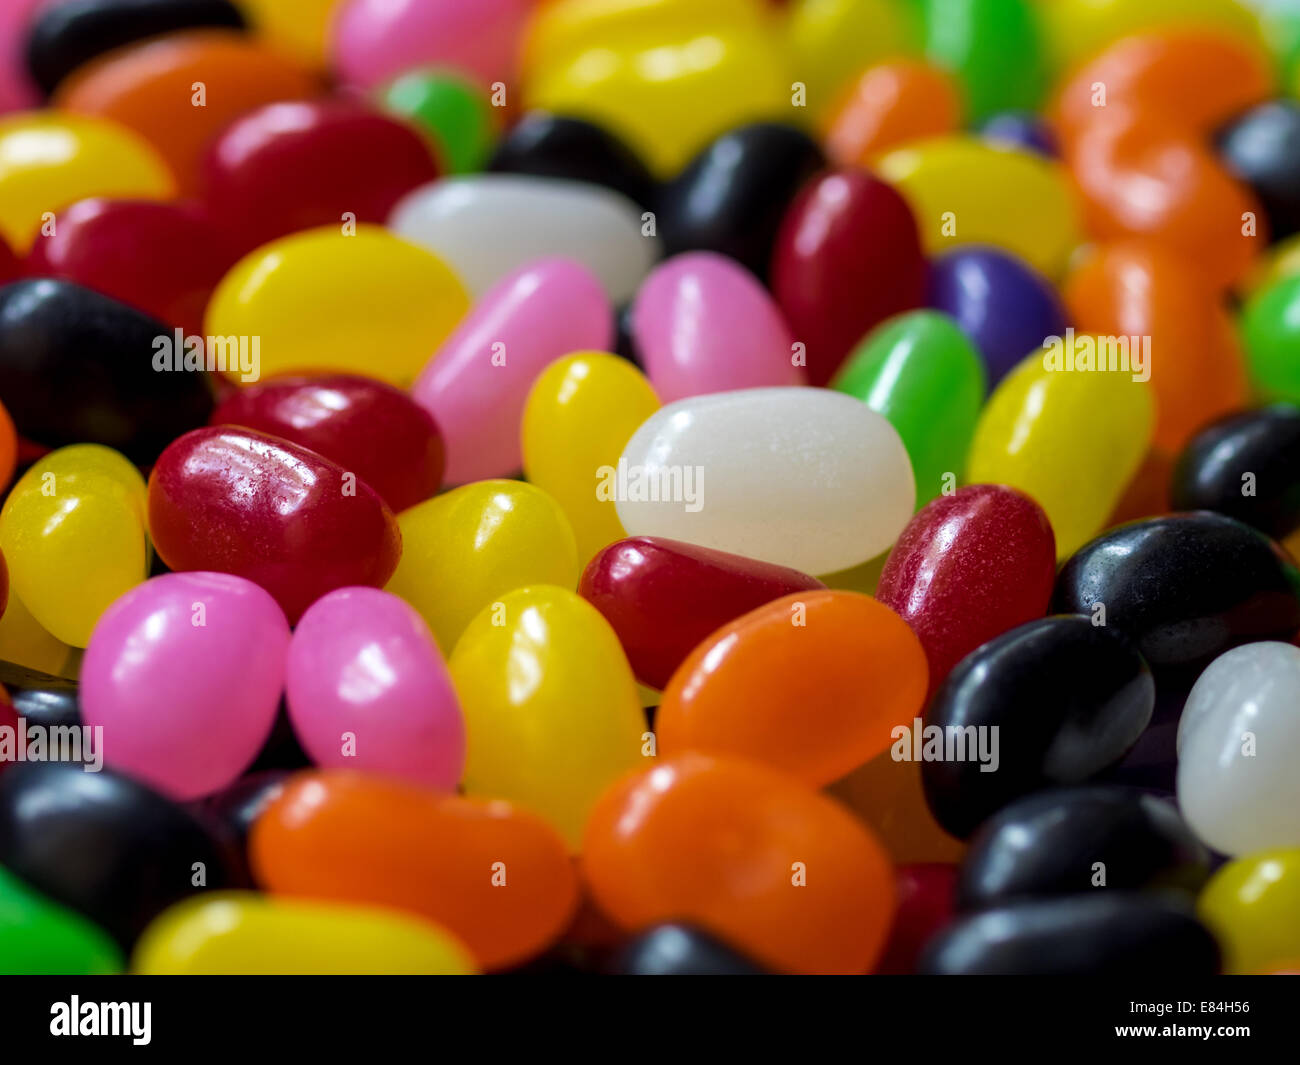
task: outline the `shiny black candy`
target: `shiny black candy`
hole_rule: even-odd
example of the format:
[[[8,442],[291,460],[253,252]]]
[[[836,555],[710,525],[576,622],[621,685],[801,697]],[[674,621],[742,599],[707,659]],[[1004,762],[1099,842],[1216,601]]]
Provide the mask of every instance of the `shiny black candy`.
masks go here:
[[[1021,626],[977,648],[955,667],[926,710],[924,725],[941,727],[945,738],[986,736],[986,751],[997,736],[997,770],[983,771],[980,760],[969,755],[950,759],[946,741],[943,759],[922,761],[921,769],[926,801],[939,824],[958,838],[966,838],[993,813],[1021,796],[1046,787],[1081,783],[1119,762],[1138,739],[1151,718],[1155,699],[1154,681],[1146,664],[1130,642],[1111,630],[1094,626],[1087,617],[1048,617]],[[987,731],[975,733],[964,731],[972,727]]]
[[[0,288],[0,393],[22,437],[51,448],[82,442],[99,443],[120,451],[137,464],[150,465],[165,446],[185,432],[205,425],[214,405],[207,373],[178,370],[157,371],[154,366],[158,338],[173,339],[174,329],[122,303],[71,282],[44,279],[19,282]]]
[[[615,975],[765,975],[763,970],[716,939],[697,928],[683,924],[664,924],[649,929],[623,945],[616,954],[610,966],[610,972]]]
[[[1187,904],[1170,897],[1097,889],[1093,894],[1018,903],[978,912],[947,927],[925,947],[918,970],[926,975],[1005,975],[1208,976],[1220,971],[1220,955],[1216,941]]]
[[[1171,497],[1174,508],[1181,511],[1208,510],[1234,517],[1280,541],[1300,525],[1300,408],[1283,403],[1257,410],[1230,415],[1215,422],[1198,432],[1179,456],[1172,476]]]
[[[1112,785],[1048,790],[1023,798],[999,811],[980,828],[962,862],[957,885],[957,907],[963,910],[986,908],[1028,898],[1089,893],[1101,890],[1179,889],[1193,897],[1209,874],[1209,855],[1184,822],[1172,802],[1135,790]]]
[[[694,250],[709,250],[731,256],[761,278],[767,277],[773,246],[786,209],[803,183],[827,163],[819,146],[800,129],[777,123],[758,123],[734,128],[710,144],[661,192],[658,228],[668,255]]]
[[[1252,188],[1266,211],[1270,236],[1276,241],[1300,231],[1300,104],[1290,100],[1276,100],[1259,105],[1235,119],[1221,130],[1217,138],[1218,149],[1228,169]]]
[[[245,775],[221,791],[194,804],[196,808],[225,825],[240,843],[244,844],[255,820],[282,792],[286,781],[293,775],[290,770],[271,769]]]

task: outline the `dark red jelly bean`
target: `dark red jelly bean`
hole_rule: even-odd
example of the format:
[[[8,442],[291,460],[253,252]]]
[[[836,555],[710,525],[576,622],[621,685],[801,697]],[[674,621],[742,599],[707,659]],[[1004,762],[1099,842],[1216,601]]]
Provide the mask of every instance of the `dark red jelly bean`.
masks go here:
[[[23,264],[12,251],[4,239],[0,236],[0,286],[20,278],[23,274]]]
[[[876,967],[878,974],[910,974],[915,971],[921,954],[929,940],[951,920],[954,910],[954,899],[958,870],[956,865],[937,863],[919,863],[899,866],[895,874],[897,905],[893,926],[884,952]]]

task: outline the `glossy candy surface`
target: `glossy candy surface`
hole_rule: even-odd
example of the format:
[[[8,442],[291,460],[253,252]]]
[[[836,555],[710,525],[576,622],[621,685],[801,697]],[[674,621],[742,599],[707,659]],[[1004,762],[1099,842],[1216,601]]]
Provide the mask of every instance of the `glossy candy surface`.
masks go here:
[[[689,750],[748,758],[789,772],[816,786],[827,785],[886,749],[897,726],[910,726],[921,708],[927,684],[926,658],[917,638],[898,615],[870,597],[843,591],[799,591],[756,608],[710,635],[677,669],[665,690],[655,719],[661,752],[670,756]]]
[[[1300,903],[1300,848],[1280,848],[1253,854],[1229,863],[1218,870],[1207,885],[1198,902],[1200,916],[1216,935],[1224,951],[1224,971],[1230,973],[1262,973],[1280,964],[1293,963],[1300,955],[1300,923],[1295,919]]]
[[[880,601],[898,613],[916,633],[928,657],[930,691],[937,689],[957,662],[986,641],[1045,614],[1055,578],[1056,555],[1052,530],[1042,509],[1025,495],[1001,485],[970,485],[931,501],[907,524],[885,563],[876,595]]]
[[[359,773],[325,770],[301,774],[292,779],[254,825],[249,846],[257,882],[276,896],[291,896],[379,906],[414,913],[439,924],[463,941],[483,968],[499,968],[536,953],[558,937],[577,905],[576,875],[561,839],[537,817],[507,802],[441,795],[406,783]]]
[[[106,975],[120,972],[124,963],[119,949],[104,932],[72,911],[46,898],[6,870],[0,867],[0,975]]]
[[[833,801],[808,790],[786,775],[742,761],[691,753],[667,760],[625,778],[603,795],[587,826],[583,846],[583,869],[600,907],[627,930],[667,920],[687,920],[730,943],[763,964],[782,972],[857,973],[868,971],[884,944],[894,907],[894,888],[888,859],[872,836]],[[791,884],[803,869],[807,884],[793,891]]]
[[[453,74],[416,70],[401,76],[384,90],[381,102],[390,113],[404,117],[433,140],[437,148],[436,155],[444,171],[451,173],[475,172],[483,168],[490,152],[497,123],[488,99],[482,89]]]
[[[1275,241],[1300,232],[1300,101],[1274,101],[1260,106],[1237,118],[1220,132],[1216,144],[1230,171],[1249,183],[1268,214],[1268,230]]]
[[[1027,623],[979,647],[955,667],[926,710],[924,735],[903,738],[923,755],[922,773],[927,801],[938,822],[955,835],[967,838],[985,819],[1016,798],[1048,786],[1081,783],[1120,761],[1146,728],[1154,709],[1155,687],[1148,667],[1131,643],[1117,633],[1082,617],[1051,617]]]
[[[978,119],[1004,109],[1036,107],[1046,87],[1047,73],[1036,4],[1029,0],[924,0],[921,5],[925,52],[932,62],[952,72],[960,82],[971,115]]]
[[[933,65],[910,58],[892,60],[867,67],[851,86],[829,119],[826,137],[828,154],[840,165],[869,165],[875,155],[908,142],[952,133],[960,127],[963,111],[961,91],[947,72]]]
[[[314,452],[280,438],[237,427],[211,427],[185,434],[165,450],[151,474],[149,492],[149,528],[160,557],[174,570],[214,570],[242,576],[268,589],[293,624],[313,601],[332,589],[355,584],[382,586],[394,572],[401,553],[401,535],[394,517],[377,493],[355,475]]]
[[[647,930],[624,944],[609,967],[614,975],[644,976],[729,976],[762,975],[761,969],[707,933],[687,924],[661,924]]]
[[[1265,398],[1300,403],[1300,365],[1294,357],[1295,346],[1300,335],[1300,275],[1282,277],[1254,293],[1243,309],[1241,328],[1249,372],[1256,390]]]
[[[895,877],[898,905],[885,950],[874,971],[879,974],[909,974],[914,971],[921,952],[930,938],[952,919],[957,866],[939,863],[919,863],[897,867]]]

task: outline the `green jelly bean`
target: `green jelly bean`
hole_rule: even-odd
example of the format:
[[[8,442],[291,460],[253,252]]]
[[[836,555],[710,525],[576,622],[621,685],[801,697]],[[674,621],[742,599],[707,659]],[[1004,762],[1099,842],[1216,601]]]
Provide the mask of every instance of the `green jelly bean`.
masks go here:
[[[917,490],[917,509],[942,492],[946,475],[958,476],[963,469],[987,388],[983,362],[967,337],[949,317],[939,312],[924,310],[902,314],[881,324],[863,339],[838,372],[830,387],[859,399],[886,418],[898,432],[911,459]]]
[[[492,147],[494,136],[494,122],[490,102],[480,89],[454,75],[424,71],[417,71],[402,76],[392,83],[382,95],[386,109],[413,121],[433,137],[441,149],[444,165],[454,174],[480,171]]]
[[[69,910],[46,898],[4,869],[0,867],[0,975],[101,975],[121,973],[124,960],[112,939],[101,929]]]
[[[1003,110],[1033,110],[1040,105],[1047,86],[1046,55],[1035,6],[1027,0],[923,0],[925,51],[931,61],[955,75],[963,85],[970,116],[976,122]]]
[[[1266,399],[1300,402],[1300,274],[1280,279],[1255,294],[1246,305],[1242,319],[1242,332],[1250,375],[1257,391]]]

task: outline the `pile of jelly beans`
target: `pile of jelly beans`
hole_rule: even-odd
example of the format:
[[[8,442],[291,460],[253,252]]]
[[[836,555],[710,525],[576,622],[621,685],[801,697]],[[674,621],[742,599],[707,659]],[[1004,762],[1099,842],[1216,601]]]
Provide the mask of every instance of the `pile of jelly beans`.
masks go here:
[[[1282,973],[1300,966],[1300,163],[1300,7],[1272,0],[2,0],[0,14],[0,973]]]

